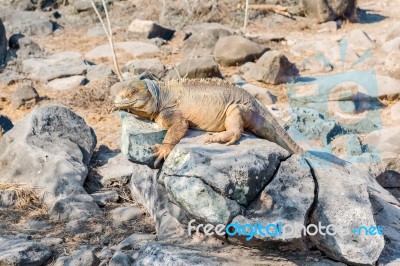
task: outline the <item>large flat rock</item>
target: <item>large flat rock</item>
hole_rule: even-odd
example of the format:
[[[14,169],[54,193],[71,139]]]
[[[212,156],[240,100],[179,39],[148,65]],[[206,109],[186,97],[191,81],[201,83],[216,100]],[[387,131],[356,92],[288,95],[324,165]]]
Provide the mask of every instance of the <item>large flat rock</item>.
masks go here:
[[[50,213],[56,217],[65,218],[82,218],[99,214],[99,209],[92,198],[88,195],[82,186],[88,173],[88,165],[96,144],[96,137],[93,131],[81,117],[64,107],[53,105],[49,105],[36,108],[29,114],[15,125],[0,141],[0,182],[21,184],[42,188],[45,203],[52,208]]]
[[[45,265],[46,261],[50,259],[52,252],[49,248],[44,245],[40,243],[29,241],[23,238],[0,236],[0,265],[30,265],[34,266]]]
[[[145,207],[156,223],[156,228],[158,239],[173,238],[178,238],[183,236],[187,233],[184,229],[184,224],[187,222],[186,213],[169,199],[166,189],[160,184],[157,181],[158,170],[152,169],[145,165],[134,164],[129,186],[133,197],[141,204]]]
[[[336,234],[332,235],[323,235],[317,234],[310,237],[312,243],[331,258],[350,264],[363,264],[372,265],[377,261],[384,246],[384,238],[380,235],[373,236],[364,234],[355,234],[361,226],[369,227],[378,225],[375,222],[371,204],[369,199],[368,186],[366,180],[361,176],[354,172],[349,174],[334,168],[323,167],[311,159],[307,159],[308,163],[312,166],[315,179],[318,185],[318,198],[316,206],[311,215],[311,222],[316,225],[320,222],[323,226],[334,225]]]
[[[305,249],[306,238],[303,234],[302,229],[308,222],[308,215],[314,200],[314,195],[315,185],[311,171],[305,160],[296,155],[283,162],[282,162],[276,175],[246,211],[246,216],[236,216],[232,222],[236,222],[242,225],[247,224],[258,224],[259,222],[263,225],[282,223],[283,226],[288,225],[292,226],[296,230],[290,231],[283,231],[281,235],[274,235],[274,230],[269,230],[270,234],[264,232],[265,236],[258,234],[247,241],[240,239],[242,244],[249,245],[259,245],[264,246],[271,245],[280,246],[285,245],[297,249]]]
[[[5,27],[8,33],[8,34],[19,33],[30,36],[40,36],[47,35],[53,32],[54,27],[52,22],[42,13],[38,12],[33,12],[17,10],[9,8],[2,8],[0,11],[0,17],[3,21]]]
[[[168,192],[171,198],[183,209],[188,212],[190,216],[194,218],[198,221],[210,223],[215,225],[220,224],[226,224],[236,216],[242,213],[241,206],[235,201],[224,197],[213,190],[210,186],[205,184],[200,179],[195,177],[175,176],[166,176],[164,180]]]
[[[89,66],[85,64],[83,56],[81,54],[74,52],[59,52],[61,53],[54,54],[46,58],[33,58],[22,61],[22,71],[26,74],[28,74],[30,78],[43,82],[45,82],[59,78],[63,78],[86,73],[87,67]]]
[[[145,55],[149,55],[150,56],[155,54],[159,52],[160,50],[156,45],[149,43],[140,42],[136,41],[131,41],[127,42],[120,42],[114,43],[114,47],[116,51],[121,50],[126,53],[127,53],[133,57],[137,57]],[[112,58],[112,53],[111,48],[109,44],[105,44],[94,48],[85,54],[85,58],[89,60],[94,60],[104,58]]]
[[[382,199],[376,196],[372,196],[371,199],[377,224],[383,228],[383,232],[385,236],[385,246],[378,261],[378,265],[400,265],[400,207],[389,203]]]
[[[159,179],[162,183],[166,177],[188,177],[188,180],[192,177],[199,179],[206,184],[222,195],[231,199],[235,200],[239,203],[245,205],[254,199],[272,177],[277,169],[281,161],[285,159],[289,156],[288,152],[274,143],[256,137],[250,134],[246,134],[234,145],[228,146],[216,143],[204,145],[204,140],[208,133],[197,131],[191,131],[175,147],[165,162],[160,175]]]

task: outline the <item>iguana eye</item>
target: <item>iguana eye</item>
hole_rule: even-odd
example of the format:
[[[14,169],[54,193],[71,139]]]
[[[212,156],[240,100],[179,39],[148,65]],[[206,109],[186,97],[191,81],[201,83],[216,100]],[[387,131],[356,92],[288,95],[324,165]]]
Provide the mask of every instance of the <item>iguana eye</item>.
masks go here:
[[[136,90],[131,88],[126,88],[122,90],[121,89],[120,96],[122,98],[130,98],[136,94]]]

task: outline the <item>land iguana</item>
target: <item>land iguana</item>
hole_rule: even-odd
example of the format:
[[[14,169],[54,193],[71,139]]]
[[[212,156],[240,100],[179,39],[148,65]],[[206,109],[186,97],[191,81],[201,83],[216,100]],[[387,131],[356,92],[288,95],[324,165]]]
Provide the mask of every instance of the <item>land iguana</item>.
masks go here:
[[[168,156],[174,147],[185,135],[189,128],[197,129],[209,132],[218,132],[205,138],[205,143],[224,143],[229,146],[239,140],[244,130],[250,132],[259,137],[275,143],[292,153],[298,154],[303,152],[302,148],[293,140],[277,121],[272,114],[255,99],[250,93],[239,87],[222,80],[214,79],[184,79],[161,82],[146,80],[134,80],[119,91],[114,102],[116,108],[126,110],[142,118],[149,118],[168,130],[162,144],[157,144],[151,148],[155,152],[151,157],[156,157],[155,166]]]

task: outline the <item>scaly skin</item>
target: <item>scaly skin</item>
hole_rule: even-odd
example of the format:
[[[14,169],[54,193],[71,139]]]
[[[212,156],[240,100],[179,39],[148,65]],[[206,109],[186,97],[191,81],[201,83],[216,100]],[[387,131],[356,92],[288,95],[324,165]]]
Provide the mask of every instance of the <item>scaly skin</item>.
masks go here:
[[[186,79],[163,82],[157,82],[146,80],[134,80],[119,92],[115,100],[115,106],[119,109],[123,109],[144,118],[149,118],[168,130],[162,144],[158,144],[152,147],[155,152],[152,156],[157,158],[154,165],[158,165],[161,160],[166,158],[175,146],[186,134],[189,128],[197,129],[216,133],[207,137],[204,143],[212,143],[217,142],[229,145],[233,144],[239,140],[244,130],[248,131],[259,137],[276,143],[292,153],[303,153],[301,147],[296,144],[267,109],[260,105],[254,97],[246,91],[225,81],[213,79],[201,80],[187,80]]]

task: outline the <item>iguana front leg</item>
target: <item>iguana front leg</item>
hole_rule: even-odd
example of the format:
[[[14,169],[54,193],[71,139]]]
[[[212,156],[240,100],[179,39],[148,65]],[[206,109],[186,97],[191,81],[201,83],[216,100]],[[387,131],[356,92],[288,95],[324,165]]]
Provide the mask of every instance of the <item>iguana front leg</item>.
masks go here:
[[[175,146],[186,134],[189,128],[189,124],[187,120],[183,118],[182,113],[177,110],[166,110],[161,112],[155,119],[157,123],[161,125],[168,130],[162,144],[157,144],[152,147],[154,153],[150,156],[157,158],[154,164],[155,169],[163,159],[165,160]]]

